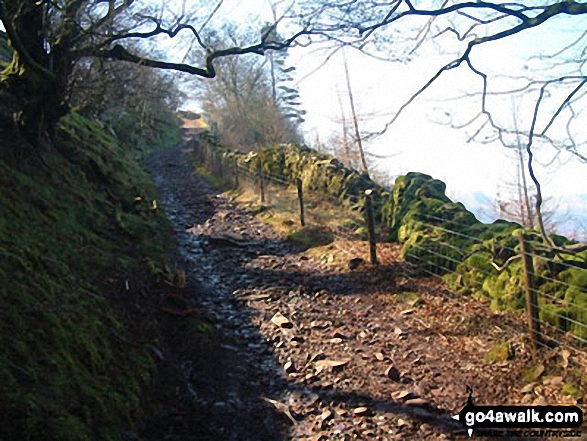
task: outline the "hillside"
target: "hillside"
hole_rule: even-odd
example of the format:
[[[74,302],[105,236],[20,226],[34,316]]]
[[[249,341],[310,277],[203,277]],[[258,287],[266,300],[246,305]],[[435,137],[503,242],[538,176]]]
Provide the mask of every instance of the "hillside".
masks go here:
[[[0,287],[0,334],[3,342],[0,348],[0,425],[3,439],[51,439],[70,440],[93,439],[119,439],[121,430],[134,424],[143,407],[143,400],[155,367],[151,346],[157,342],[158,330],[154,315],[165,291],[161,283],[166,278],[165,257],[174,241],[163,214],[152,206],[155,194],[149,178],[125,148],[99,125],[74,113],[62,120],[54,150],[33,150],[13,132],[9,122],[1,120],[0,179]]]
[[[0,402],[4,404],[1,422],[5,439],[104,439],[121,440],[274,439],[339,438],[346,432],[360,438],[376,436],[409,439],[460,439],[464,428],[450,417],[466,403],[465,383],[482,402],[573,404],[583,393],[584,352],[564,346],[543,349],[537,359],[532,355],[523,323],[514,312],[490,308],[485,296],[453,292],[445,281],[418,272],[418,266],[431,270],[439,264],[450,285],[452,276],[438,259],[416,260],[414,244],[428,239],[415,221],[443,195],[443,185],[422,174],[411,174],[398,181],[392,196],[383,189],[373,190],[380,234],[397,235],[401,243],[378,243],[379,266],[366,263],[367,247],[361,227],[342,238],[334,227],[299,227],[290,215],[277,212],[284,191],[268,188],[266,206],[246,201],[246,193],[222,191],[231,176],[199,160],[202,144],[165,149],[149,157],[147,164],[158,190],[126,149],[98,124],[73,113],[63,119],[54,151],[30,150],[4,123],[2,159],[1,207],[7,207],[0,226],[1,277],[0,328],[4,341],[0,355]],[[351,170],[343,179],[342,165],[315,152],[272,148],[242,162],[243,172],[256,170],[255,157],[278,158],[265,176],[302,174],[307,184],[308,220],[316,209],[337,221],[337,212],[357,208],[342,201],[373,187],[367,178]],[[479,224],[460,206],[444,200],[444,207],[465,228]],[[465,265],[457,286],[480,281]],[[177,268],[164,262],[170,253],[179,259]],[[176,234],[171,231],[160,209],[164,209]],[[346,218],[355,228],[361,217]],[[447,247],[450,243],[444,239],[431,245]],[[328,192],[328,199],[312,197]]]

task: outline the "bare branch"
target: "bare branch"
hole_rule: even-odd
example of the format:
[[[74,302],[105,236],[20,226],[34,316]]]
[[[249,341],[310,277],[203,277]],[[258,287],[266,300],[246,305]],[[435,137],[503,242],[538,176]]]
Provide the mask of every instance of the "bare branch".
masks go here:
[[[290,46],[294,42],[301,36],[311,34],[311,32],[306,30],[301,30],[289,38],[279,42],[274,41],[256,44],[242,48],[240,47],[233,47],[214,51],[208,53],[205,59],[205,68],[196,67],[189,64],[168,62],[141,57],[131,53],[120,45],[116,45],[111,49],[94,54],[102,58],[113,59],[135,63],[155,68],[173,70],[207,78],[213,78],[217,75],[214,65],[214,59],[230,56],[250,54],[263,55],[268,50],[280,50]],[[167,31],[160,27],[161,31],[156,33],[165,33],[173,37],[181,30]],[[189,27],[192,32],[196,32],[194,28],[190,26]],[[133,33],[136,35],[141,33]]]
[[[569,105],[573,97],[587,82],[587,77],[585,77],[575,89],[569,94],[567,96],[553,115],[545,127],[540,134],[542,137],[552,125],[556,118],[559,116],[563,109]]]

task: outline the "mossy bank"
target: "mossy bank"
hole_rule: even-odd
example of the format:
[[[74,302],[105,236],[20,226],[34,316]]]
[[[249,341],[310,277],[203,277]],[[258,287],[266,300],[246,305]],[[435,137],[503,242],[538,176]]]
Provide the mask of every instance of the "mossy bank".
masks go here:
[[[72,112],[62,120],[54,147],[31,149],[21,142],[6,122],[0,127],[3,144],[0,154],[0,332],[0,439],[13,440],[42,439],[49,440],[120,439],[122,430],[132,427],[139,415],[155,368],[151,348],[157,339],[157,328],[154,316],[157,306],[157,287],[165,272],[164,263],[171,232],[162,213],[155,206],[154,188],[149,178],[127,149],[121,147],[116,139],[99,125]]]

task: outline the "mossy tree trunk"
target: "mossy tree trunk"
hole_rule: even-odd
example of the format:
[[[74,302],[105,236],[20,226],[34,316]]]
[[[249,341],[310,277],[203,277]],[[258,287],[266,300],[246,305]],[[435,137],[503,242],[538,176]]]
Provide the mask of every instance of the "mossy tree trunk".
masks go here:
[[[48,137],[52,139],[59,119],[64,113],[63,99],[67,82],[69,67],[59,55],[59,47],[48,49],[44,28],[44,10],[41,2],[24,2],[20,0],[7,0],[2,3],[2,20],[6,28],[10,43],[14,50],[12,61],[0,74],[0,85],[18,99],[19,107],[14,117],[25,138],[34,145],[39,145]]]

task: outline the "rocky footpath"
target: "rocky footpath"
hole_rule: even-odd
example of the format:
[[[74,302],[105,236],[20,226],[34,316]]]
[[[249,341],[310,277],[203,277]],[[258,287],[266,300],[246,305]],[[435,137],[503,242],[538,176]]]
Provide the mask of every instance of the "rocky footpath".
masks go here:
[[[449,417],[465,406],[467,385],[472,387],[478,404],[562,402],[567,398],[560,397],[557,377],[547,377],[543,367],[530,387],[521,375],[530,365],[523,328],[507,313],[494,313],[477,300],[449,293],[438,280],[412,277],[400,259],[398,245],[379,245],[380,267],[374,268],[357,258],[367,255],[365,243],[343,242],[303,252],[293,249],[277,233],[195,174],[182,149],[164,151],[150,158],[149,167],[160,192],[160,201],[175,229],[191,292],[190,302],[204,314],[216,330],[213,344],[189,348],[189,334],[183,333],[162,343],[162,364],[168,367],[170,387],[176,382],[177,411],[147,425],[145,440],[164,434],[170,439],[341,439],[459,439],[465,435],[462,425]],[[486,357],[507,340],[507,353]],[[168,329],[174,329],[176,317],[168,317]]]

